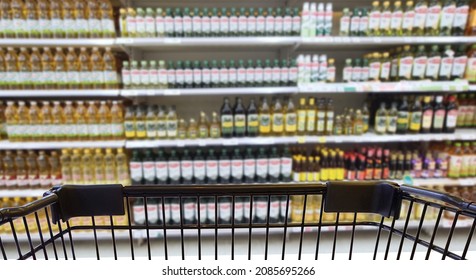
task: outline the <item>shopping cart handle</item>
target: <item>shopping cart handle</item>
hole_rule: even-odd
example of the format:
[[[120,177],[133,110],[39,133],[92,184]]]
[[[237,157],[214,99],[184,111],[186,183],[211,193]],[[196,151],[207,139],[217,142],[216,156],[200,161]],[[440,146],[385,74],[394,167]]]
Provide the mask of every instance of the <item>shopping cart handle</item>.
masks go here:
[[[390,182],[351,182],[333,181],[327,183],[327,194],[325,200],[324,208],[325,212],[375,213],[383,216],[399,218],[402,198],[400,189],[398,184]]]
[[[61,219],[64,223],[71,218],[76,217],[106,216],[117,215],[124,215],[125,211],[123,195],[123,186],[118,184],[112,184],[110,185],[67,185],[55,187],[50,191],[58,196],[58,202],[52,205],[52,218],[54,224]]]

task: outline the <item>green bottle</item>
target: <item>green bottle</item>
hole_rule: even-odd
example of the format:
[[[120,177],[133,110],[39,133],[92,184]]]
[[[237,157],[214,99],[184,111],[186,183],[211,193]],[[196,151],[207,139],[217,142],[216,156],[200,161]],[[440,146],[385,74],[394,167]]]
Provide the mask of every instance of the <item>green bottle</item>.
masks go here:
[[[424,45],[419,45],[415,54],[413,62],[412,73],[412,80],[423,80],[425,77],[425,72],[427,64],[427,56],[426,52],[425,47]]]
[[[439,28],[438,28],[440,23],[441,9],[442,9],[441,4],[439,0],[430,0],[428,6],[428,12],[427,17],[425,23],[425,36],[438,36],[439,32]]]
[[[183,31],[184,37],[192,37],[192,22],[193,12],[188,8],[184,8],[183,13],[182,22],[183,20]]]
[[[183,69],[184,75],[184,82],[185,88],[193,88],[193,73],[191,61],[187,60],[184,62],[184,71]]]
[[[280,63],[278,59],[275,59],[273,64],[272,73],[272,86],[279,86],[280,82],[280,76],[281,72]]]
[[[214,37],[218,37],[220,34],[219,18],[218,14],[218,10],[217,8],[213,8],[212,10],[211,21],[211,36]]]
[[[246,9],[243,7],[241,7],[239,11],[238,24],[238,36],[246,36],[247,34],[247,24]]]
[[[245,62],[241,59],[239,60],[238,60],[237,79],[237,86],[240,87],[246,87],[246,69],[244,63]]]
[[[254,98],[251,98],[249,106],[247,110],[247,124],[246,133],[248,137],[254,137],[258,136],[259,130],[259,118],[258,111]]]
[[[237,71],[235,63],[235,62],[233,59],[229,61],[228,74],[228,87],[236,87],[237,77]]]
[[[231,138],[233,135],[234,127],[234,123],[233,112],[228,98],[224,98],[224,103],[221,109],[221,133],[223,138]]]
[[[180,8],[176,8],[173,17],[174,15],[174,33],[175,37],[183,37],[184,33],[183,32],[183,20],[182,13]]]
[[[210,88],[211,86],[211,71],[209,67],[209,62],[206,60],[202,62],[202,69],[201,73],[202,81],[203,88]]]
[[[176,87],[179,88],[184,88],[185,84],[184,77],[184,70],[183,66],[182,61],[177,61],[176,64]]]
[[[218,88],[220,85],[220,77],[219,73],[218,64],[216,60],[212,60],[211,67],[210,72],[211,70],[211,87],[214,88]]]
[[[360,26],[361,10],[358,8],[354,8],[354,10],[351,18],[350,29],[350,36],[359,36],[360,34]]]
[[[273,69],[272,69],[270,60],[266,58],[264,68],[263,82],[263,86],[268,87],[272,86],[273,81],[272,78]]]
[[[202,86],[202,70],[200,65],[200,61],[196,60],[193,64],[193,87],[196,88],[201,88]]]
[[[275,15],[273,10],[270,6],[267,11],[265,29],[265,35],[268,36],[273,36],[274,34],[275,19]]]
[[[255,36],[264,36],[266,31],[266,18],[267,12],[265,12],[263,8],[258,8],[257,12],[256,21],[256,31]]]
[[[219,77],[220,75],[220,80],[219,87],[229,87],[229,86],[228,68],[226,60],[222,60],[220,64],[220,72]]]
[[[253,60],[248,60],[246,71],[246,86],[249,87],[253,87],[255,84],[255,70]]]
[[[168,61],[167,64],[167,82],[168,88],[175,88],[177,87],[176,82],[175,67],[173,61]]]
[[[237,137],[244,137],[246,133],[246,111],[244,106],[243,105],[241,97],[237,97],[235,106],[233,110],[234,124],[234,136]]]

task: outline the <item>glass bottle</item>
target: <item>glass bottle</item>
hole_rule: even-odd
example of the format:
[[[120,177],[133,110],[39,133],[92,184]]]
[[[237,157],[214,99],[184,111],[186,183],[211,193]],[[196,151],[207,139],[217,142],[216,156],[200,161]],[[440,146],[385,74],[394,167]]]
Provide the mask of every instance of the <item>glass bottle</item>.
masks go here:
[[[246,123],[247,123],[246,131],[246,135],[250,137],[254,137],[258,135],[259,134],[260,124],[259,120],[260,121],[257,107],[254,98],[251,98],[249,106],[247,110],[247,119]]]
[[[385,103],[383,101],[380,105],[380,108],[377,110],[375,118],[375,125],[374,129],[376,134],[385,134],[387,125],[387,111],[385,107]]]
[[[416,97],[413,105],[410,111],[409,132],[412,133],[419,133],[421,129],[422,119],[422,108],[419,97]]]

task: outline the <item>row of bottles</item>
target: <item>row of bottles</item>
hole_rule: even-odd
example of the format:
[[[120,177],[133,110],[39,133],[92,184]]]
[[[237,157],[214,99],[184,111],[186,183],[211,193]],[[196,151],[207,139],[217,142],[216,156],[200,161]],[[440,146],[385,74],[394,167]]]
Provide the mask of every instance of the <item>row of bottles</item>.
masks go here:
[[[379,1],[373,1],[371,9],[355,7],[352,13],[349,8],[344,8],[340,22],[340,36],[451,36],[460,36],[464,35],[467,28],[469,12],[468,0],[416,0],[416,4],[411,0],[406,0],[403,6],[402,1],[394,1],[392,6],[390,1],[384,1],[381,6]]]
[[[110,48],[108,47],[101,51],[96,46],[89,51],[84,47],[80,48],[79,52],[72,47],[68,47],[67,51],[61,48],[57,47],[54,51],[48,47],[44,47],[41,53],[39,48],[34,47],[30,50],[23,47],[16,49],[8,47],[6,53],[0,48],[0,89],[111,89],[118,88],[119,84],[119,78],[117,73],[115,57]]]
[[[261,60],[248,60],[246,64],[244,60],[241,59],[236,61],[232,60],[191,61],[187,60],[183,61],[168,61],[167,66],[163,60],[158,61],[123,61],[122,77],[124,88],[202,88],[231,87],[288,86],[295,85],[298,71],[295,60],[275,60],[266,59],[263,64]]]
[[[343,69],[342,76],[344,82],[379,81],[385,82],[390,81],[422,80],[443,81],[465,78],[469,78],[476,58],[469,58],[465,50],[465,45],[460,45],[455,52],[450,45],[446,45],[442,50],[438,45],[433,45],[428,50],[423,44],[416,47],[405,45],[389,52],[380,53],[376,52],[368,54],[362,59],[357,58],[353,60],[349,58],[345,60],[345,65]],[[472,48],[476,48],[475,44]]]
[[[104,101],[97,102],[93,101],[83,102],[85,101],[67,101],[63,102],[57,101],[43,101],[40,106],[39,102],[34,101],[30,101],[28,105],[23,101],[16,102],[12,101],[8,101],[5,109],[0,103],[0,115],[4,115],[4,119],[6,124],[6,135],[10,141],[48,141],[101,140],[124,139],[124,133],[123,110],[121,104],[117,101],[108,102]]]
[[[330,36],[332,32],[333,22],[333,7],[332,3],[326,3],[304,2],[301,17],[301,37],[313,37]]]
[[[113,9],[110,0],[45,0],[3,0],[0,6],[0,35],[5,38],[112,38],[116,36]]]
[[[47,189],[54,185],[58,185],[64,183],[61,170],[60,157],[59,153],[55,151],[48,152],[44,151],[37,152],[32,150],[27,151],[19,150],[15,152],[8,150],[3,153],[0,153],[0,189],[17,189],[40,188]]]
[[[448,95],[445,101],[443,96],[436,96],[434,99],[430,96],[425,96],[423,99],[417,96],[412,99],[414,100],[409,102],[408,98],[404,96],[399,103],[392,102],[389,110],[385,102],[380,102],[380,107],[375,114],[375,121],[374,130],[376,134],[386,134],[427,133],[454,133],[458,123],[458,121],[463,124],[462,127],[468,126],[469,127],[473,126],[475,112],[468,110],[461,112],[458,109],[458,104],[455,95]]]
[[[298,8],[246,8],[242,7],[238,9],[236,8],[186,8],[155,8],[128,8],[120,9],[120,31],[122,37],[220,37],[229,36],[233,37],[242,36],[279,36],[300,35],[301,20],[300,13]]]
[[[61,165],[61,172],[64,184],[114,184],[118,183],[125,186],[130,185],[129,168],[128,160],[127,156],[122,148],[115,150],[108,148],[104,151],[100,148],[94,149],[66,149],[62,150],[60,159]]]
[[[232,151],[224,148],[218,149],[209,148],[205,150],[198,148],[192,153],[188,148],[180,152],[173,149],[168,153],[161,149],[155,153],[151,150],[133,150],[129,165],[131,174],[132,185],[144,184],[148,185],[159,184],[215,184],[242,183],[287,182],[291,181],[292,160],[289,150],[286,146],[281,152],[275,147],[269,148],[261,147],[256,149],[248,148],[244,151],[236,147]]]
[[[335,82],[336,70],[335,63],[335,59],[331,58],[328,59],[326,54],[316,54],[312,55],[299,55],[297,59],[298,71],[298,75],[297,82],[299,85],[315,83],[320,82],[328,82],[330,83]]]
[[[141,104],[126,107],[124,118],[124,127],[126,139],[172,139],[179,138],[179,121],[177,115],[175,105],[168,108],[164,106],[150,105]],[[187,136],[187,127],[183,132],[183,125],[184,121],[180,119],[180,130]],[[182,139],[186,138],[184,135]]]

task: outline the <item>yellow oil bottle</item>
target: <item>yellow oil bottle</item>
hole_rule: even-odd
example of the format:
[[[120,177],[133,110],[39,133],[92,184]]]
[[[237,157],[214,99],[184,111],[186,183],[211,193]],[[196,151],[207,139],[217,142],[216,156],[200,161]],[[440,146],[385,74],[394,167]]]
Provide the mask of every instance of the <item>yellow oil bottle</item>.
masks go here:
[[[84,101],[78,101],[74,112],[74,118],[76,123],[75,124],[77,139],[81,141],[87,140],[89,139],[88,124],[87,113],[87,109],[85,105],[84,106]]]
[[[105,50],[103,57],[104,69],[104,74],[103,72],[104,80],[104,88],[107,89],[117,89],[118,87],[118,79],[116,61],[115,57],[112,52],[111,48],[107,47]]]
[[[92,73],[91,61],[88,53],[86,49],[87,48],[82,47],[81,49],[80,47],[80,52],[78,58],[78,68],[79,74],[80,88],[83,89],[91,89],[92,87],[93,80]]]
[[[16,173],[17,187],[21,189],[25,189],[28,185],[28,180],[27,167],[24,153],[22,150],[18,150],[14,159],[16,168]]]
[[[95,179],[94,180],[95,168],[92,154],[90,149],[84,149],[84,152],[81,158],[81,163],[83,176],[83,180],[84,184],[93,184]]]
[[[38,157],[37,161],[39,173],[40,185],[41,188],[46,189],[51,187],[50,166],[49,167],[48,157],[45,152],[46,151],[40,151]]]
[[[88,1],[86,2],[89,29],[90,36],[88,37],[95,38],[99,38],[103,37],[103,35],[101,25],[101,11],[99,7],[99,1],[95,0],[97,1]]]
[[[42,89],[44,85],[43,84],[43,77],[42,79],[43,71],[41,59],[41,55],[39,50],[37,47],[33,47],[30,55],[31,77],[32,88],[35,89]]]
[[[60,161],[61,165],[61,169],[62,179],[64,184],[69,184],[73,183],[72,169],[71,160],[71,150],[67,149],[63,149],[61,152]]]
[[[26,13],[24,2],[21,0],[10,0],[10,6],[11,10],[10,10],[12,21],[13,26],[15,30],[15,37],[18,38],[26,38],[28,33],[27,34],[26,25]]]
[[[17,110],[18,118],[18,130],[19,140],[22,141],[27,141],[31,139],[31,135],[29,133],[29,110],[24,101],[19,101],[18,104],[18,112]]]
[[[64,129],[64,135],[65,139],[70,140],[78,140],[78,133],[76,127],[76,118],[75,109],[73,106],[72,101],[65,101],[65,106],[63,110],[64,120],[63,131]]]
[[[105,170],[104,157],[102,153],[102,149],[97,148],[99,149],[95,149],[94,157],[95,177],[94,175],[95,180],[94,183],[97,184],[105,184],[106,182]]]
[[[45,47],[41,56],[42,68],[43,72],[42,79],[45,86],[44,88],[47,89],[53,89],[54,87],[55,67],[54,58],[49,47]]]
[[[74,7],[73,1],[71,0],[63,0],[62,3],[63,23],[65,35],[66,38],[77,38],[78,36]]]
[[[124,126],[123,128],[124,119],[122,106],[121,105],[120,106],[118,101],[113,101],[112,104],[110,111],[111,120],[110,125],[110,129],[112,133],[112,139],[116,140],[123,139],[124,137]]]
[[[114,155],[112,151],[112,149],[108,148],[104,157],[106,183],[111,184],[109,183],[114,183],[117,181],[116,170],[116,160]]]
[[[115,37],[115,28],[113,12],[113,8],[110,1],[108,0],[101,0],[99,1],[101,17],[101,22],[102,36],[106,38],[111,38]]]
[[[12,47],[8,47],[7,52],[5,56],[6,75],[5,80],[6,78],[6,83],[7,89],[17,89],[19,84],[19,77],[18,79],[19,73],[17,55],[16,51]]]
[[[88,134],[90,139],[96,139],[96,140],[100,138],[99,123],[98,109],[97,108],[94,101],[89,101],[86,113],[87,118]]]
[[[34,141],[41,141],[43,137],[43,131],[41,130],[43,122],[39,107],[36,101],[31,101],[30,104],[28,112],[28,118],[30,135],[30,139]]]
[[[107,107],[106,101],[101,101],[99,106],[98,113],[97,112],[99,123],[98,122],[99,129],[99,133],[100,139],[104,140],[108,140],[112,139],[111,122],[112,120],[111,113],[108,106]]]
[[[30,89],[32,88],[31,77],[31,71],[30,56],[28,51],[25,47],[21,47],[18,56],[18,65],[19,75],[18,80],[19,84],[18,89]]]
[[[62,176],[60,160],[59,156],[57,151],[51,151],[51,153],[48,159],[50,170],[51,184],[54,186],[61,185],[62,183]]]
[[[51,110],[51,130],[52,138],[56,140],[57,141],[61,141],[66,140],[65,125],[64,114],[63,109],[59,101],[54,101],[53,103],[53,107]]]
[[[78,37],[81,38],[89,38],[90,34],[90,31],[88,19],[86,7],[86,4],[84,0],[75,0],[74,3],[74,7]]]
[[[51,17],[50,1],[46,0],[38,0],[37,2],[39,23],[39,27],[41,35],[41,38],[52,38],[53,34],[52,29],[52,24],[51,20],[52,16]]]
[[[78,89],[80,84],[80,71],[79,60],[75,50],[73,47],[69,47],[66,56],[66,67],[67,71],[66,88],[69,89]]]
[[[6,121],[8,138],[13,142],[20,141],[18,131],[18,115],[17,108],[14,101],[7,101],[7,106],[5,110],[5,117]]]
[[[62,1],[58,0],[51,0],[50,3],[51,18],[51,22],[52,34],[54,38],[63,38],[65,37],[62,6]]]
[[[54,87],[58,89],[63,89],[67,87],[67,70],[66,57],[62,49],[62,48],[57,47],[55,50],[54,60],[55,70],[54,83]]]
[[[44,101],[41,108],[40,113],[40,118],[42,122],[40,130],[41,139],[46,141],[50,141],[55,139],[55,138],[53,127],[52,114],[52,109],[49,101]]]
[[[117,182],[123,185],[123,186],[127,186],[131,184],[130,180],[129,169],[129,163],[127,157],[122,148],[119,148],[115,157]]]
[[[90,58],[90,63],[92,78],[91,84],[94,89],[103,89],[105,80],[104,79],[104,71],[105,67],[103,58],[98,48],[94,47],[92,50]]]

